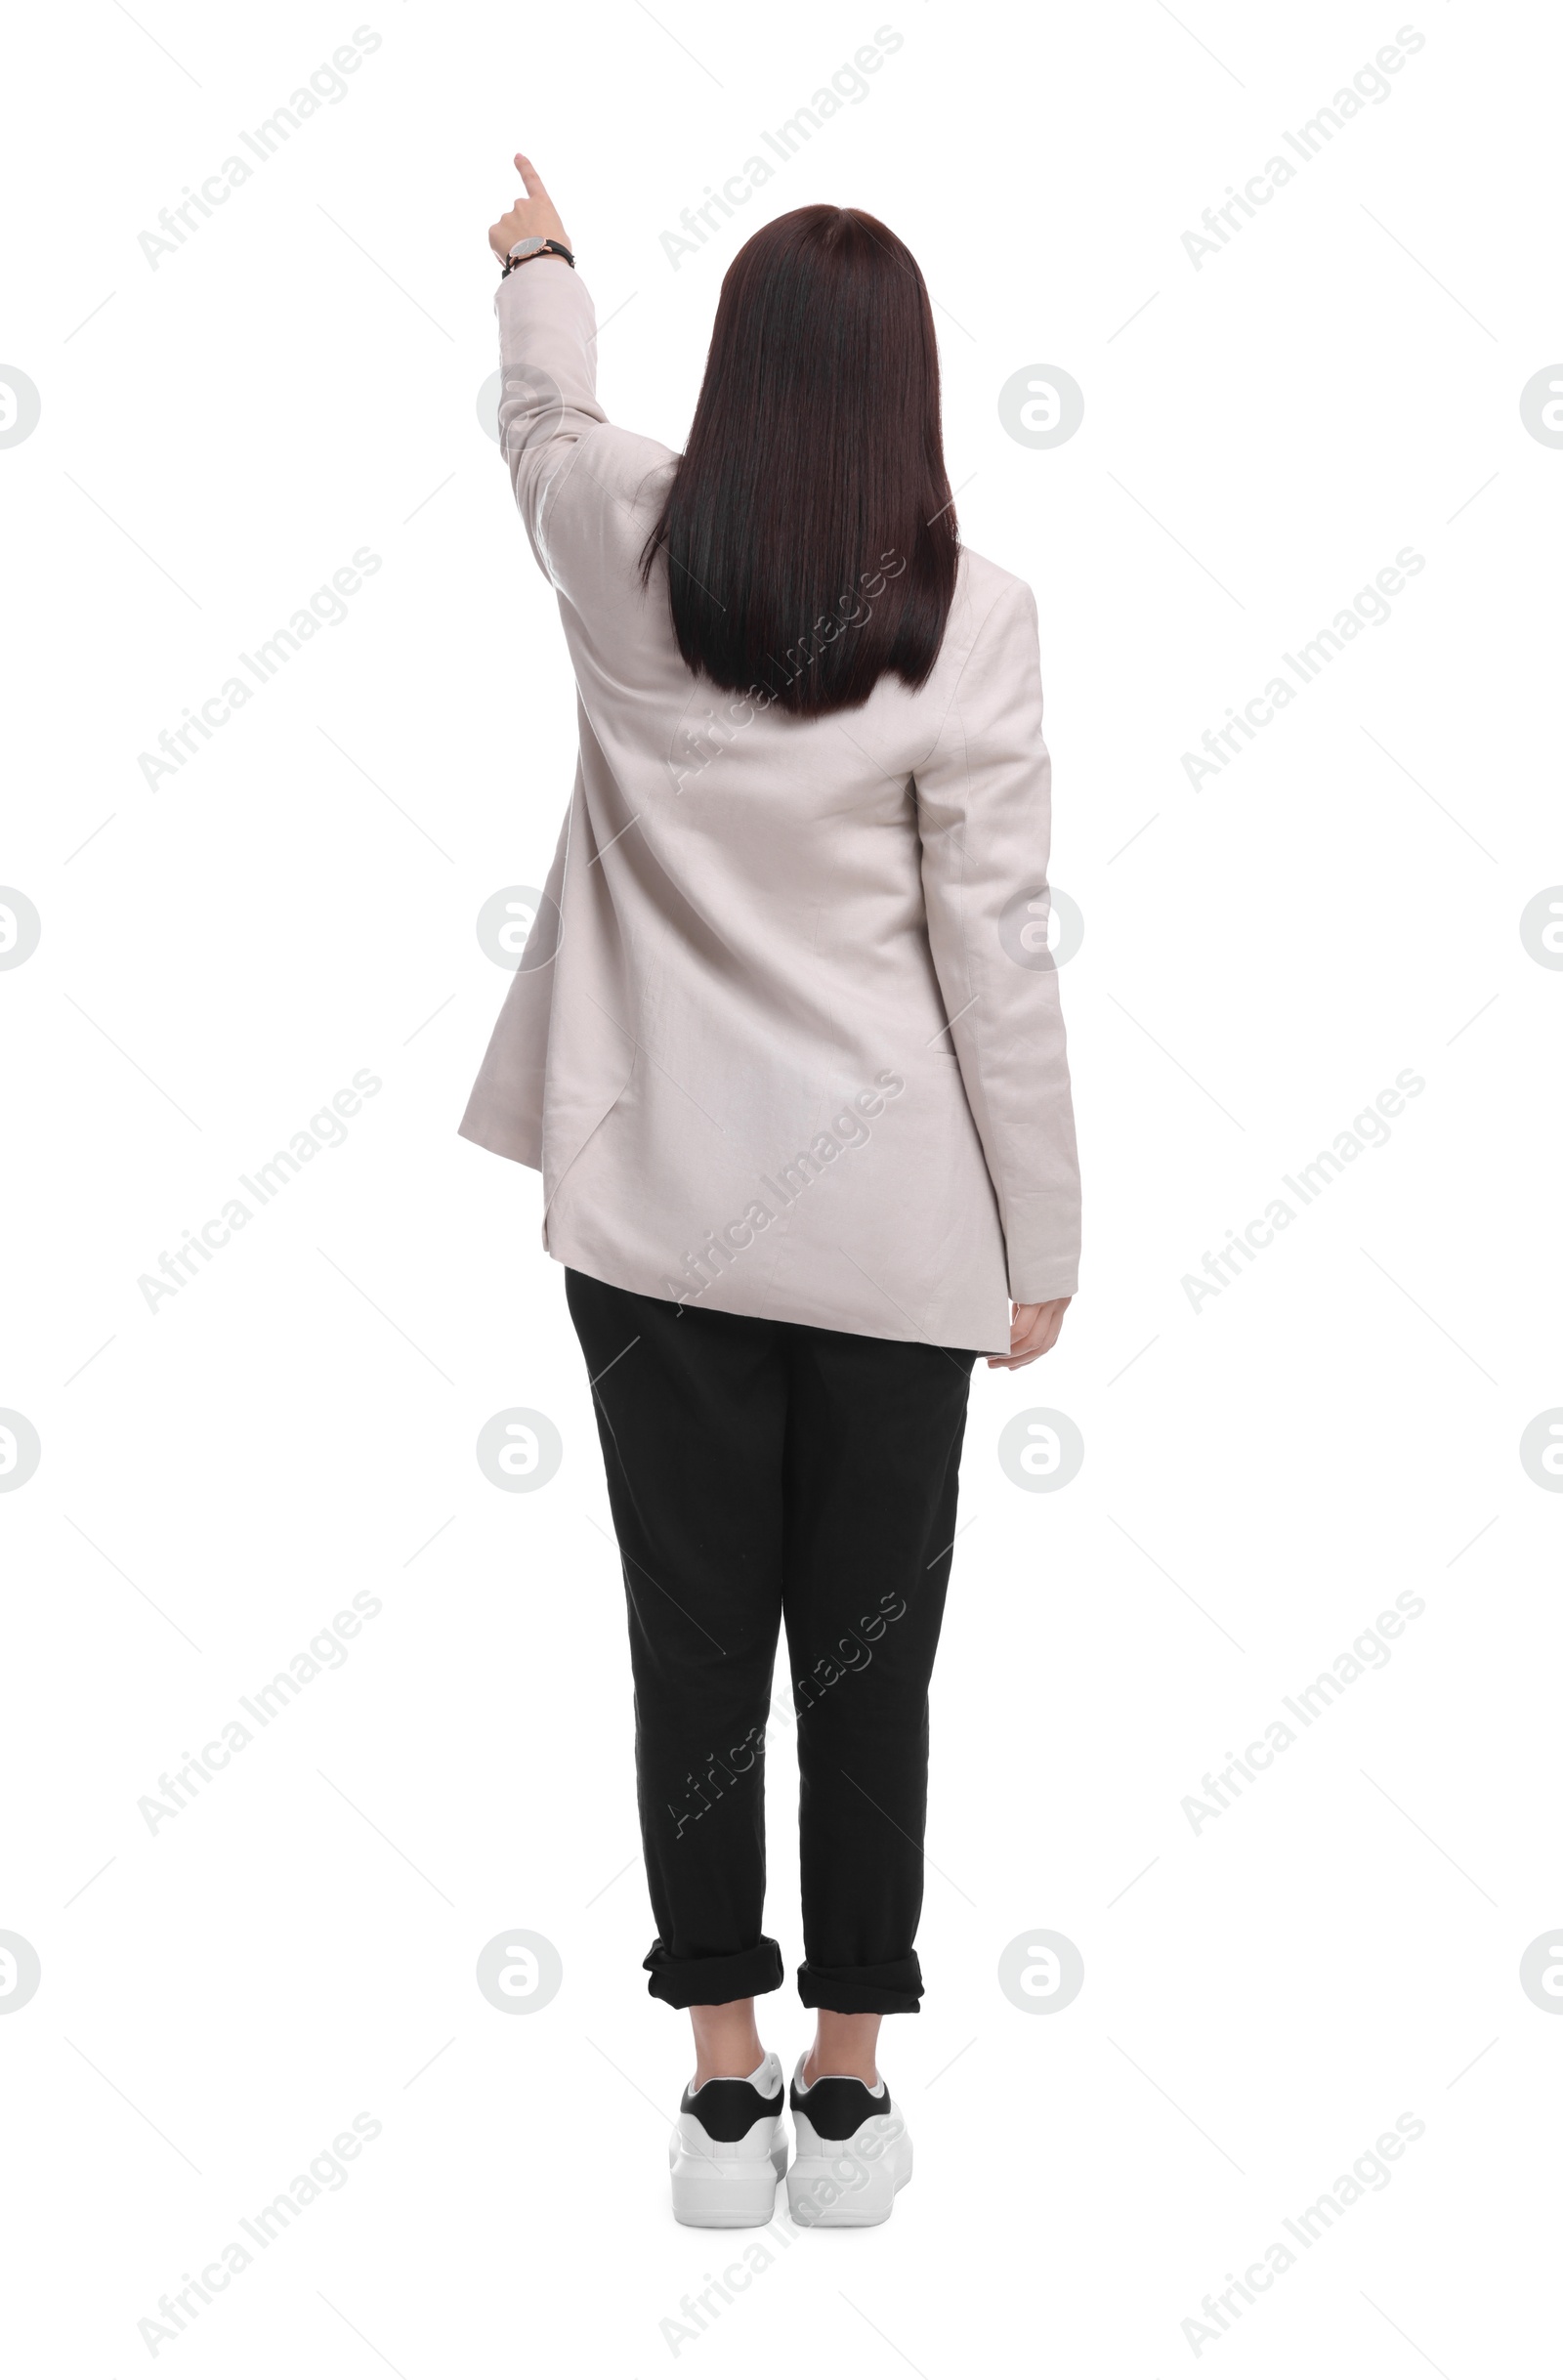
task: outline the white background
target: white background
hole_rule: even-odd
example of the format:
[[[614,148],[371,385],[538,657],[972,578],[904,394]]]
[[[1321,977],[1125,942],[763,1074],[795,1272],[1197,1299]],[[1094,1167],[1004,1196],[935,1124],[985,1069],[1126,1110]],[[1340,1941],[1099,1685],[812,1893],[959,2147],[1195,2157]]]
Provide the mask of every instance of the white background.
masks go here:
[[[1398,33],[1396,9],[1110,8],[601,6],[588,16],[373,0],[379,50],[155,271],[138,241],[353,34],[353,9],[93,5],[14,26],[4,173],[14,254],[2,358],[41,391],[39,427],[1,454],[8,745],[1,872],[40,913],[36,955],[3,974],[9,1257],[0,1398],[40,1432],[37,1473],[1,1503],[6,1852],[0,1923],[37,1949],[42,1985],[0,2025],[15,2364],[96,2380],[150,2359],[136,2327],[363,2109],[383,2128],[355,2165],[154,2360],[188,2374],[662,2370],[1175,2373],[1527,2371],[1555,2325],[1557,2073],[1563,2027],[1519,1987],[1525,1946],[1557,1925],[1557,1500],[1521,1467],[1521,1429],[1561,1402],[1555,1240],[1558,974],[1521,946],[1521,910],[1563,876],[1555,774],[1560,452],[1525,430],[1519,391],[1563,353],[1554,230],[1559,27],[1543,9],[1415,0],[1423,47],[1255,219],[1197,270],[1181,238]],[[454,1135],[505,982],[473,928],[496,888],[541,883],[570,783],[573,701],[557,621],[476,407],[496,359],[486,227],[510,200],[518,145],[547,175],[599,308],[609,415],[681,445],[725,265],[761,216],[819,199],[867,207],[909,242],[935,296],[962,535],[1037,589],[1055,782],[1055,875],[1086,919],[1064,981],[1087,1202],[1082,1291],[1042,1367],[976,1378],[935,1716],[923,2014],[886,2026],[882,2061],[917,2141],[918,2175],[884,2231],[798,2237],[691,2339],[660,2327],[743,2244],[672,2225],[663,2142],[689,2061],[682,2021],[647,1997],[622,1604],[583,1369],[539,1234],[539,1181]],[[155,1313],[137,1284],[362,1068],[384,1084],[348,1131]],[[294,1705],[154,1835],[137,1805],[359,1593],[384,1608]],[[364,545],[384,566],[274,681],[155,789],[137,761]],[[886,22],[903,45],[736,220],[675,272],[659,241]],[[1181,761],[1409,544],[1426,568],[1223,772],[1193,788]],[[1181,1804],[1405,1592],[1426,1609],[1275,1765],[1196,1834]],[[1261,2300],[1197,2355],[1180,2327],[1408,2110],[1424,2135]],[[1407,1068],[1426,1089],[1237,1281],[1195,1311],[1182,1283]],[[550,1415],[566,1454],[545,1491],[501,1495],[473,1459],[482,1424],[515,1405]],[[1078,1424],[1086,1462],[1066,1490],[1026,1494],[995,1459],[1003,1423],[1042,1404]],[[547,2008],[504,2016],[475,1986],[481,1947],[519,1926],[558,1946],[565,1983]],[[1005,435],[996,393],[1022,367],[1057,365],[1084,389],[1083,427],[1045,452]],[[998,1957],[1042,1927],[1079,1945],[1086,1984],[1067,2010],[1012,2006]],[[772,1739],[773,1932],[800,1958],[786,1732]],[[807,2035],[790,1981],[761,2016],[788,2064]]]

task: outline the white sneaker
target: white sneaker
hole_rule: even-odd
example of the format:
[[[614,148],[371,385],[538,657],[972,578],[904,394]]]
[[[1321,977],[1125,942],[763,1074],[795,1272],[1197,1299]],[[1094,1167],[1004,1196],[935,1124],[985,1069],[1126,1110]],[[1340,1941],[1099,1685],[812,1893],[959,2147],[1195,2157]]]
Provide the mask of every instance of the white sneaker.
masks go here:
[[[787,2133],[782,2117],[782,2076],[779,2057],[770,2052],[748,2079],[713,2078],[697,2091],[687,2087],[669,2147],[673,2213],[678,2223],[702,2228],[749,2228],[767,2225],[773,2218],[777,2185],[787,2167]]]
[[[798,2061],[789,2095],[796,2135],[796,2152],[787,2177],[787,2195],[793,2222],[807,2228],[863,2227],[887,2221],[897,2192],[910,2179],[913,2152],[903,2114],[892,2103],[883,2078],[873,2091],[857,2077],[821,2075],[811,2087],[803,2085],[804,2059]]]

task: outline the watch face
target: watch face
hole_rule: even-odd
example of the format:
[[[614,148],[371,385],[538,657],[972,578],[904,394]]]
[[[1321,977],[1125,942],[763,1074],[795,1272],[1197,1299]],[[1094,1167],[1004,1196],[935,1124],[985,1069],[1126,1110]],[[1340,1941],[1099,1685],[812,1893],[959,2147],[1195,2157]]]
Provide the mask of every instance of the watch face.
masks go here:
[[[531,235],[515,242],[508,252],[510,258],[517,259],[528,257],[543,248],[547,244],[541,236]]]

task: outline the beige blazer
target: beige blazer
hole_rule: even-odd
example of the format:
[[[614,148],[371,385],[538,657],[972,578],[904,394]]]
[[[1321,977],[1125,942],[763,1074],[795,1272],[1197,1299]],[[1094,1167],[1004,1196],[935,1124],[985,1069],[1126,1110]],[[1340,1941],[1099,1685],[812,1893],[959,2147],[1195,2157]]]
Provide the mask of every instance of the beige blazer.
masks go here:
[[[595,395],[596,315],[581,277],[552,256],[514,270],[496,295],[503,371],[500,439],[532,550],[555,589],[578,690],[579,767],[541,906],[458,1128],[467,1138],[543,1172],[543,1247],[564,1263],[627,1290],[730,1312],[997,1353],[1008,1351],[1008,1300],[1039,1302],[1077,1290],[1079,1180],[1057,975],[1046,949],[1049,760],[1042,737],[1036,606],[1027,584],[966,550],[939,661],[920,691],[885,675],[865,706],[807,722],[692,675],[674,644],[662,561],[643,591],[636,567],[676,460],[667,447],[608,423]],[[861,591],[870,605],[898,562],[892,554]]]

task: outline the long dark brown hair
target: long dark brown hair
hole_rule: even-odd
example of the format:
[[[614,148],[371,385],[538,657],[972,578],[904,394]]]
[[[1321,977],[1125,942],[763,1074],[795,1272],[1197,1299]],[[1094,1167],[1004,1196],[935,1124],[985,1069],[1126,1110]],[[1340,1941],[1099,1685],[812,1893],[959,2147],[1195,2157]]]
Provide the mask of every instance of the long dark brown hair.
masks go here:
[[[787,212],[756,233],[736,255],[723,280],[704,376],[687,446],[641,559],[645,584],[659,551],[666,555],[673,630],[685,663],[722,689],[767,695],[787,711],[810,717],[862,704],[887,669],[914,688],[926,680],[939,652],[955,585],[959,539],[943,454],[937,343],[926,284],[910,252],[883,224],[860,210],[818,204]]]

